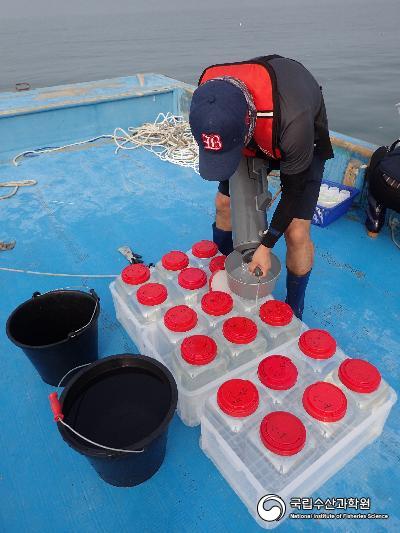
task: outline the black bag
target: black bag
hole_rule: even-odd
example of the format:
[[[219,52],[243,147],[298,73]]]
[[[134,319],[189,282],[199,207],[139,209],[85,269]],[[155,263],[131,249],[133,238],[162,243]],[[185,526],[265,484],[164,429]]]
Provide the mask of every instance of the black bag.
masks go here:
[[[384,158],[381,161],[379,165],[379,169],[382,174],[393,180],[397,183],[400,183],[400,148],[399,139],[392,144]]]
[[[390,147],[386,146],[379,147],[373,154],[366,172],[366,178],[368,185],[368,200],[365,225],[370,233],[377,234],[381,229],[385,222],[387,208],[400,212],[400,139],[396,139]]]
[[[371,182],[376,173],[385,174],[396,181],[400,182],[400,139],[398,139],[389,146],[380,146],[373,154],[366,172],[366,178],[368,182]]]

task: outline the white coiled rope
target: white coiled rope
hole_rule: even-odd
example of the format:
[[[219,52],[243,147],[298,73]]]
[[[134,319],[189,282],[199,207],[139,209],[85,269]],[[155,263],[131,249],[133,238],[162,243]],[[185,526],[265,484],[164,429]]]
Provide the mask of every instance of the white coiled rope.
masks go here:
[[[198,146],[192,135],[189,123],[181,116],[176,116],[169,112],[159,114],[153,123],[146,123],[137,127],[130,127],[126,130],[119,127],[115,129],[112,135],[108,134],[100,135],[92,138],[61,146],[45,147],[34,150],[30,150],[17,154],[13,159],[13,164],[17,167],[20,163],[20,159],[52,153],[102,140],[112,139],[117,146],[115,151],[116,155],[120,150],[133,150],[140,147],[152,153],[162,160],[184,167],[191,168],[198,174]]]
[[[114,132],[114,140],[117,146],[115,153],[117,153],[121,150],[133,150],[141,147],[157,156],[160,159],[184,167],[192,168],[198,175],[198,146],[192,135],[189,124],[182,116],[176,116],[171,113],[159,113],[156,119],[153,123],[146,123],[138,127],[129,127],[127,131],[122,128],[116,128]]]

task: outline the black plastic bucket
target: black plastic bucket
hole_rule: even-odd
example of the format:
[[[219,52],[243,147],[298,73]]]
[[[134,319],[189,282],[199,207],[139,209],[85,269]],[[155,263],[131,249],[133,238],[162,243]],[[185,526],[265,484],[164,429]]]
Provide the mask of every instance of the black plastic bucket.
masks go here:
[[[64,440],[74,449],[87,458],[103,480],[112,485],[125,487],[138,485],[153,476],[163,463],[166,447],[168,427],[177,406],[177,388],[173,376],[165,366],[150,357],[128,354],[107,357],[92,364],[75,375],[62,392],[59,404],[63,417],[62,421],[58,421],[58,428]],[[89,443],[75,434],[63,424],[68,424],[72,429],[93,443]],[[94,443],[101,444],[104,448],[97,447]]]
[[[81,365],[95,361],[98,357],[98,328],[97,323],[100,310],[99,298],[93,290],[86,292],[75,290],[60,289],[43,294],[37,292],[33,294],[32,298],[16,308],[7,320],[6,331],[10,340],[24,351],[44,381],[51,385],[57,386],[62,378],[71,370]]]

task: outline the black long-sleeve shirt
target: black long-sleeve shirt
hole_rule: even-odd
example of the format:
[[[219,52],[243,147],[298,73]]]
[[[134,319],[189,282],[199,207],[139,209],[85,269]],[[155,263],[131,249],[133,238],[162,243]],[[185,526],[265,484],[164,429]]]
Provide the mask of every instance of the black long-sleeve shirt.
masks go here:
[[[333,157],[333,152],[329,137],[329,129],[323,96],[320,86],[309,71],[302,65],[296,61],[286,58],[277,58],[269,61],[276,75],[280,108],[279,145],[283,158],[272,168],[280,168],[282,191],[282,195],[271,222],[268,231],[263,237],[262,243],[271,249],[287,228],[298,210],[298,202],[304,201],[303,193],[307,182],[310,178],[311,164],[315,153],[323,160]],[[257,155],[262,155],[259,150]]]
[[[285,231],[296,216],[296,208],[299,201],[301,201],[306,184],[310,167],[302,173],[291,175],[281,173],[281,180],[282,194],[268,229],[260,242],[268,248],[273,248],[273,247]]]

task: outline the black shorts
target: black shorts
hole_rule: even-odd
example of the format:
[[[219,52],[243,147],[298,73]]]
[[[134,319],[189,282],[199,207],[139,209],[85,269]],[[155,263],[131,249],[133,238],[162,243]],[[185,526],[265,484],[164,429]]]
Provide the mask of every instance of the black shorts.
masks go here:
[[[220,181],[218,187],[218,191],[222,194],[229,197],[230,196],[229,189],[229,178],[228,180],[222,181]]]
[[[320,188],[324,170],[325,160],[315,153],[310,167],[303,191],[298,203],[295,208],[293,214],[293,218],[297,218],[307,220],[311,220],[313,216],[315,208],[317,204]],[[225,196],[230,196],[229,191],[229,180],[219,182],[218,191]]]

